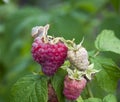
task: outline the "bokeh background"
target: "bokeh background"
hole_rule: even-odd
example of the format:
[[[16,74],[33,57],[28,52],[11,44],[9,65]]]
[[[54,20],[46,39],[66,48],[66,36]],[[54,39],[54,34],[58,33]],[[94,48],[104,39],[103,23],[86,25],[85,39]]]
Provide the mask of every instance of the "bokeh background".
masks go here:
[[[31,28],[37,25],[44,25],[48,23],[50,24],[50,27],[49,34],[53,36],[62,36],[66,38],[67,39],[71,39],[75,38],[76,43],[79,43],[82,39],[84,36],[84,42],[83,44],[89,52],[95,49],[94,44],[95,39],[98,34],[104,29],[109,29],[114,30],[115,33],[118,38],[120,38],[120,0],[10,0],[0,0],[0,102],[8,102],[9,92],[10,94],[10,89],[14,82],[20,77],[32,72],[36,72],[41,68],[38,64],[33,61],[31,54],[31,46],[33,39],[31,36]],[[108,54],[108,52],[101,55],[109,57],[111,58],[115,61],[118,66],[120,66],[120,55],[115,54],[110,52]],[[119,88],[120,86],[118,84],[118,91],[117,95],[119,99],[120,92],[119,94]]]

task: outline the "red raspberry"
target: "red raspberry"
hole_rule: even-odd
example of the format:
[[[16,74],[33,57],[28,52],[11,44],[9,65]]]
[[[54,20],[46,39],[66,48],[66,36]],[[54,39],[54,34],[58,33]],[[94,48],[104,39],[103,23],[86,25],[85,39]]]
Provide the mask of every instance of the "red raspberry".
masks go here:
[[[49,82],[48,87],[48,102],[58,102],[57,96],[51,84]]]
[[[85,87],[87,82],[85,78],[83,78],[80,80],[70,79],[68,76],[68,74],[65,78],[64,83],[64,89],[63,93],[68,100],[76,100],[80,95],[82,91]]]
[[[40,39],[42,38],[37,37],[36,39],[35,37],[34,43],[32,45],[32,55],[35,61],[39,63],[40,65],[41,63],[42,70],[46,75],[50,76],[54,74],[57,70],[64,62],[67,56],[67,50],[68,50],[64,43],[63,43],[59,41],[57,43],[53,44],[49,42],[45,43],[43,43],[45,42]]]

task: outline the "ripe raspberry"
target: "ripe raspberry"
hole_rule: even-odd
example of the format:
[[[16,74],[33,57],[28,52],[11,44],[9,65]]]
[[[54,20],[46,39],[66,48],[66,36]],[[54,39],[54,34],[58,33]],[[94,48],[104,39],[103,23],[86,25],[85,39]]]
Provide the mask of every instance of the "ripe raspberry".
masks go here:
[[[32,45],[32,55],[35,61],[39,63],[40,65],[41,63],[42,70],[44,73],[45,74],[49,76],[53,75],[57,70],[64,62],[67,56],[67,50],[68,50],[64,43],[63,43],[59,41],[58,42],[54,44],[49,42],[49,40],[46,44],[40,37],[39,37],[35,38],[35,39]]]
[[[49,82],[48,87],[48,102],[58,102],[57,96],[51,84]]]
[[[67,56],[71,63],[75,66],[80,70],[84,70],[88,68],[89,63],[88,58],[88,54],[85,48],[81,46],[82,47],[80,47],[76,50],[68,50]]]
[[[85,78],[83,78],[80,80],[70,79],[68,76],[68,74],[65,78],[64,83],[64,88],[63,93],[68,100],[76,100],[80,95],[82,91],[85,87],[87,82]]]

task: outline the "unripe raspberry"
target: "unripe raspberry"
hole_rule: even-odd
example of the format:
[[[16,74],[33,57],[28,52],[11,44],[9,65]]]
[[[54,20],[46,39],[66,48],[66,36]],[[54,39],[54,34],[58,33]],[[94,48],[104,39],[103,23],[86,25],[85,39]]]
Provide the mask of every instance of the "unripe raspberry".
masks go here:
[[[88,58],[88,54],[85,48],[81,46],[82,47],[77,48],[79,49],[73,50],[75,49],[71,50],[72,49],[68,50],[67,56],[71,63],[75,66],[80,70],[84,70],[88,68],[89,63]]]
[[[71,79],[70,79],[68,75],[65,77],[64,84],[64,89],[63,93],[68,100],[76,100],[78,98],[85,87],[87,82],[85,78],[81,78],[81,80]]]

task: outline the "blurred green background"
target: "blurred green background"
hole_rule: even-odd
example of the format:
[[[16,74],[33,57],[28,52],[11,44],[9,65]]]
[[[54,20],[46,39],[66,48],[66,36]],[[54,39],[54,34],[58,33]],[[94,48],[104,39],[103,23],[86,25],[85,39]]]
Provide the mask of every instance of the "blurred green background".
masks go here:
[[[66,38],[67,39],[71,39],[75,38],[76,43],[79,43],[82,39],[84,36],[84,45],[86,49],[90,51],[95,49],[94,44],[95,39],[97,35],[98,34],[104,29],[109,29],[114,30],[115,33],[118,38],[120,38],[120,0],[10,0],[1,0],[0,3],[0,102],[8,102],[9,92],[10,94],[10,88],[15,81],[20,77],[28,73],[35,72],[36,72],[41,68],[38,64],[33,61],[31,54],[31,46],[33,39],[31,36],[31,28],[37,25],[44,25],[48,23],[50,24],[50,27],[49,34],[53,36],[62,36]],[[115,54],[110,52],[108,54],[108,52],[101,55],[109,57],[112,58],[120,67],[120,55]],[[118,87],[120,87],[119,84]]]

